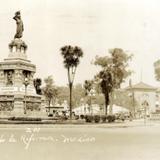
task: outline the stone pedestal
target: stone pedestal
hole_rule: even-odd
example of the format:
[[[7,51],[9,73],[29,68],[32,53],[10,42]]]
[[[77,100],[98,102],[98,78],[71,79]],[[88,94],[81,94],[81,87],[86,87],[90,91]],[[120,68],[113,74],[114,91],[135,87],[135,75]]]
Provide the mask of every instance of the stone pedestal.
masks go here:
[[[24,102],[23,104],[24,96],[22,95],[18,95],[18,94],[14,96],[14,106],[13,113],[11,113],[15,116],[23,116],[24,114]]]
[[[46,107],[45,98],[46,97],[42,96],[41,101],[41,112],[42,116],[46,116],[47,114]]]

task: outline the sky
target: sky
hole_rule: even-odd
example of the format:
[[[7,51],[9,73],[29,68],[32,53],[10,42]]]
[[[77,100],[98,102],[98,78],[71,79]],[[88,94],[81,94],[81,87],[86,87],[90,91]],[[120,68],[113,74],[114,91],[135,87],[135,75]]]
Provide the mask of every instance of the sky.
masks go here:
[[[135,55],[130,63],[130,67],[134,72],[131,77],[133,84],[137,83],[142,80],[144,82],[153,86],[160,86],[160,82],[157,82],[155,79],[153,63],[160,58],[160,22],[159,18],[160,12],[160,0],[133,0],[135,1],[127,0],[11,0],[13,1],[7,0],[1,2],[0,9],[0,62],[8,56],[9,52],[8,45],[13,39],[16,29],[16,22],[12,19],[16,11],[20,10],[24,26],[23,40],[27,43],[28,47],[27,54],[29,60],[37,66],[35,77],[39,77],[43,79],[50,75],[52,75],[56,85],[67,85],[67,72],[63,65],[63,59],[60,53],[60,48],[65,45],[70,45],[74,46],[76,45],[82,48],[84,55],[76,72],[75,83],[84,83],[84,80],[91,79],[101,69],[90,63],[94,61],[95,55],[104,56],[108,55],[108,50],[112,48],[121,48],[129,54]],[[125,85],[127,85],[129,80],[127,78]]]

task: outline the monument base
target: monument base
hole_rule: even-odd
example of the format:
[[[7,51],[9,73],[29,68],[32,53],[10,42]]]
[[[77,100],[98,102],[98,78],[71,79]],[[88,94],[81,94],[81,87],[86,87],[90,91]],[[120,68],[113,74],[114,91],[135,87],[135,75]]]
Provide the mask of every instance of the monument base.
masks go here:
[[[0,117],[42,117],[47,116],[47,115],[44,104],[42,102],[41,104],[42,98],[42,96],[38,95],[27,95],[25,99],[25,95],[21,94],[16,94],[14,95],[0,95]],[[26,109],[26,114],[25,111],[25,107]]]
[[[42,106],[41,100],[41,96],[37,95],[36,92],[34,85],[34,75],[36,71],[36,67],[35,65],[31,63],[31,61],[27,59],[27,53],[26,55],[27,46],[23,40],[19,37],[15,37],[11,42],[9,45],[9,49],[10,51],[8,56],[4,61],[0,62],[0,116],[2,117],[6,116],[7,117],[19,117],[34,116],[38,116],[45,115],[45,111],[43,107]],[[47,112],[46,115],[47,117]]]
[[[24,106],[23,102],[24,96],[22,95],[15,95],[14,98],[14,107],[12,112],[12,116],[23,116],[24,114]]]

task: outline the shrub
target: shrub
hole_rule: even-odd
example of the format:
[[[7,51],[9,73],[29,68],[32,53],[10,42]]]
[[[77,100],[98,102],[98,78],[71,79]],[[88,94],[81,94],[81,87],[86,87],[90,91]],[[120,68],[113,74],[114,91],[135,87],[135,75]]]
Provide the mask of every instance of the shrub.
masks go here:
[[[119,120],[125,121],[125,115],[122,113],[116,115],[116,119]]]
[[[86,117],[84,115],[80,115],[80,118],[83,119]]]
[[[54,114],[50,113],[49,112],[48,117],[53,117],[53,115]]]
[[[106,115],[102,115],[101,118],[102,122],[106,122],[107,118],[107,116]]]
[[[8,120],[19,121],[41,121],[41,118],[27,117],[10,117],[12,118],[8,118]]]
[[[87,122],[91,123],[93,120],[94,119],[92,115],[86,115],[85,118],[86,122]]]
[[[62,120],[67,120],[69,118],[65,115],[61,115],[63,116],[59,116],[59,119]]]
[[[99,115],[95,115],[94,118],[95,123],[99,123],[100,121],[100,116]]]
[[[75,115],[75,120],[78,120],[79,119],[79,115]]]
[[[125,121],[125,118],[124,114],[121,114],[120,116],[120,120]]]
[[[15,117],[9,117],[8,120],[15,120]]]
[[[115,115],[108,115],[107,118],[108,122],[111,123],[109,122],[114,122],[116,118]]]

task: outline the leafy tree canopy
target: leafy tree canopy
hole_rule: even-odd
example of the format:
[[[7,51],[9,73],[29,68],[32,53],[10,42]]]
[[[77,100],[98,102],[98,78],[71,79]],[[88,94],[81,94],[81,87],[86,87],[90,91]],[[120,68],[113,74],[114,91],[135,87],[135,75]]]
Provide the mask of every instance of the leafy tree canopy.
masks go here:
[[[50,106],[51,100],[55,99],[56,98],[58,94],[56,86],[55,87],[54,82],[52,76],[48,76],[48,77],[44,79],[45,85],[45,87],[43,89],[43,93],[48,101],[49,102],[49,106]]]
[[[131,71],[127,69],[128,65],[128,61],[131,60],[132,56],[125,53],[125,51],[119,48],[114,48],[116,49],[110,49],[109,52],[110,56],[101,57],[97,56],[96,56],[94,64],[102,67],[102,69],[96,77],[102,79],[102,87],[102,89],[104,85],[103,84],[104,83],[103,81],[105,81],[109,82],[107,87],[110,91],[111,88],[119,88],[121,83],[124,82],[125,78],[127,78],[131,73]]]
[[[76,84],[73,88],[73,102],[72,100],[73,104],[73,108],[79,106],[81,102],[81,99],[84,98],[85,94],[85,92],[81,84]],[[58,93],[57,100],[58,98],[58,103],[62,104],[66,99],[69,104],[69,91],[68,87],[63,86],[59,86],[58,88],[57,86]]]
[[[120,88],[121,83],[131,74],[131,71],[127,69],[128,65],[128,61],[132,58],[132,55],[128,55],[125,51],[120,48],[109,49],[109,56],[106,56],[102,57],[96,56],[94,64],[99,66],[103,69],[95,76],[95,81],[97,81],[98,82],[102,92],[104,94],[105,100],[105,105],[106,109],[105,110],[105,114],[107,114],[108,106],[110,102],[110,93],[114,93],[112,92],[115,88],[116,89]]]
[[[93,80],[85,80],[84,83],[83,88],[84,86],[85,91],[85,95],[88,95],[90,92],[92,88],[93,90]]]

